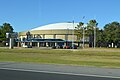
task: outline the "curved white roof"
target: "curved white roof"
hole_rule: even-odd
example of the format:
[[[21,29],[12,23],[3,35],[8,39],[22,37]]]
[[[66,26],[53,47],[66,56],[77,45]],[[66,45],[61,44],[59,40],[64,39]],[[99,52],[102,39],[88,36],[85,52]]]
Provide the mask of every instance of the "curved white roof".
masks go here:
[[[64,29],[75,29],[75,27],[77,27],[78,23],[74,23],[74,25],[73,25],[73,23],[55,23],[55,24],[49,24],[50,25],[40,26],[40,27],[38,27],[31,30],[31,31],[34,31],[34,30],[62,30],[63,29],[64,30]],[[74,27],[73,27],[74,26]]]

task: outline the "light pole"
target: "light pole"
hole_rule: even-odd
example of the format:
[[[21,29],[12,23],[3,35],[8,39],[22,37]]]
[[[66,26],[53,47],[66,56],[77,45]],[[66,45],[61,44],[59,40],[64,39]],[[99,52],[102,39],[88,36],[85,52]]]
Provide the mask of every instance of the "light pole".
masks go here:
[[[84,36],[85,32],[84,29],[84,24],[82,28],[83,28],[83,50],[84,48]]]
[[[73,36],[72,45],[73,50],[74,48],[74,19],[73,21],[73,34],[72,38]]]
[[[67,32],[66,37],[67,35],[66,40],[67,41],[68,41],[69,29],[70,28],[67,28]]]
[[[71,22],[67,22],[72,24],[73,29],[70,30],[73,30],[72,33],[72,49],[74,49],[74,20]]]
[[[94,49],[96,46],[96,25],[94,28]]]
[[[83,26],[83,50],[84,48],[84,41],[85,36],[85,32],[84,28],[85,30],[84,22],[82,28]],[[83,18],[83,23],[84,21],[85,16],[83,16],[82,20]]]

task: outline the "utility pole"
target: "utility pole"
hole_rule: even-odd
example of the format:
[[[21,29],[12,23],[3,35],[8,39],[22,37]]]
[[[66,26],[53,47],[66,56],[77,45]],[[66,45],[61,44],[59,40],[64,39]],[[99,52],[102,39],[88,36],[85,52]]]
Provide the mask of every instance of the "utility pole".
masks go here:
[[[96,25],[94,28],[94,49],[96,46]]]
[[[84,26],[83,24],[83,50],[84,48],[84,41],[85,35],[84,37],[85,33]]]
[[[73,50],[74,48],[74,19],[73,21],[73,34],[72,38],[73,36],[72,45]]]
[[[82,25],[83,29],[83,50],[84,48],[84,44],[85,46],[84,42],[85,36],[85,31],[84,20],[85,16],[83,16],[82,20],[83,18],[83,27]]]

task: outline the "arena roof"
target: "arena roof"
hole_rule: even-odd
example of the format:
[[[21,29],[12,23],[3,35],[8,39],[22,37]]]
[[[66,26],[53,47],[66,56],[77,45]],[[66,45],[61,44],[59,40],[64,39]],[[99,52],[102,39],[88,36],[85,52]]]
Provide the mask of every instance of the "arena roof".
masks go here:
[[[73,23],[55,23],[55,24],[49,24],[50,25],[40,26],[40,27],[38,27],[31,30],[31,31],[34,31],[34,30],[61,30],[61,29],[64,30],[64,29],[75,29],[75,27],[77,27],[78,23],[74,23],[74,25],[73,25]],[[74,27],[73,27],[74,26]]]

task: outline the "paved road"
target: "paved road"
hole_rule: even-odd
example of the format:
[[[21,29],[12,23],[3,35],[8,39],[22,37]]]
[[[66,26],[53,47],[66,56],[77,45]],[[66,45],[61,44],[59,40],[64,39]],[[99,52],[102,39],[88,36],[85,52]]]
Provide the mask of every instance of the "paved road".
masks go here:
[[[120,79],[109,78],[99,77],[86,76],[76,75],[72,75],[62,74],[50,73],[36,72],[22,71],[10,70],[6,70],[0,69],[0,80],[120,80]]]
[[[56,65],[40,64],[34,64],[18,63],[0,63],[0,80],[120,80],[120,69],[114,69],[102,68],[88,67],[72,66]]]

